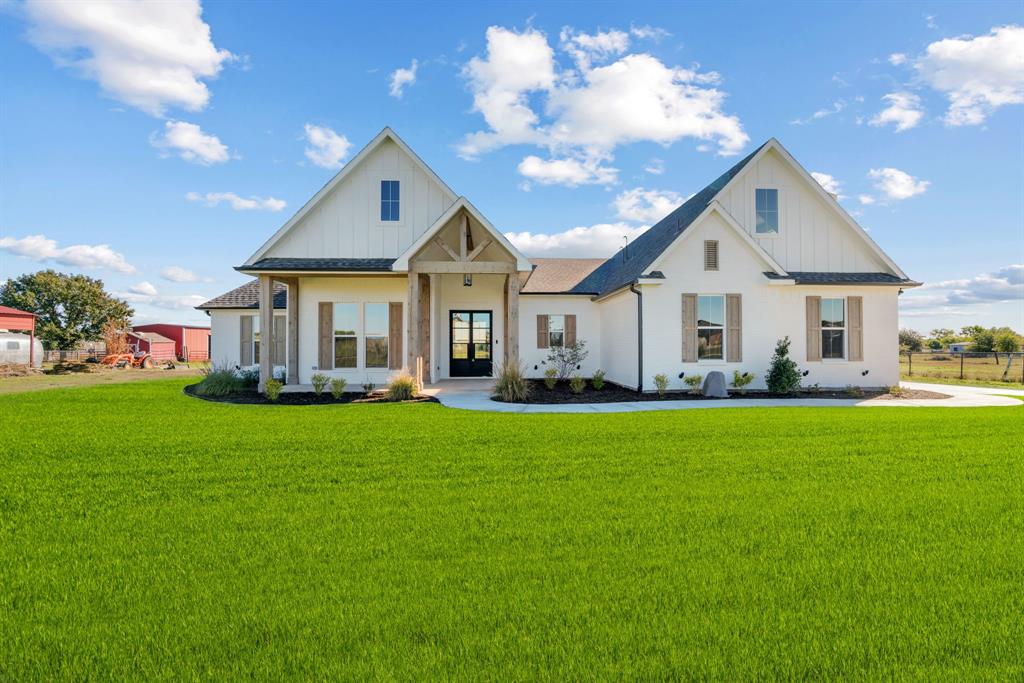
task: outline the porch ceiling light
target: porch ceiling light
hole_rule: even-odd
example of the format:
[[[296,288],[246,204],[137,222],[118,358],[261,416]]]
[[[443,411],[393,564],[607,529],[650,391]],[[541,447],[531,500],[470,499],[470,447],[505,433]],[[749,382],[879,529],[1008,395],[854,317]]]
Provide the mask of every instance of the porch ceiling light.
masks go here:
[[[463,285],[466,287],[471,287],[473,283],[472,278],[472,274],[465,274],[464,277]]]

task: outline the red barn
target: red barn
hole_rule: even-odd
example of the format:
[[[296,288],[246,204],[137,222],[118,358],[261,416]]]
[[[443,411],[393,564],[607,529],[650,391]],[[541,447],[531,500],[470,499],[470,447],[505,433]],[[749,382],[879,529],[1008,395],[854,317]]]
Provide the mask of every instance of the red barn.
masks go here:
[[[36,320],[36,314],[5,306],[0,306],[0,330],[26,331],[30,334],[29,353],[29,365],[34,367],[36,366],[34,329]]]
[[[195,326],[175,324],[146,324],[133,326],[134,331],[155,333],[174,342],[174,354],[179,360],[188,361],[201,361],[209,359],[210,347],[210,328]]]
[[[175,345],[174,341],[154,332],[145,332],[133,330],[128,333],[128,343],[133,353],[144,352],[150,354],[155,361],[175,360]]]

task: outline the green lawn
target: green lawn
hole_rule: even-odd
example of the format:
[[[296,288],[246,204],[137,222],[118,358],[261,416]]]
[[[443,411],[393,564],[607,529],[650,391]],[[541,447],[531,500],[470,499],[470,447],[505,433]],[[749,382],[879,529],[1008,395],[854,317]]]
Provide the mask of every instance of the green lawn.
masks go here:
[[[1007,680],[1024,676],[1024,407],[976,409],[731,409],[610,415],[511,415],[466,413],[432,405],[363,405],[288,408],[210,404],[181,395],[185,379],[0,396],[0,680],[321,679],[585,680],[630,678]]]

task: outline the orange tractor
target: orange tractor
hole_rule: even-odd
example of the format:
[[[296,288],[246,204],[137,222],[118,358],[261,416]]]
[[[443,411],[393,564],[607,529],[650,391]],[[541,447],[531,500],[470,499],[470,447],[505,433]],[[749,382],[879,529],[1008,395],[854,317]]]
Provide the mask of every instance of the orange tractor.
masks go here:
[[[101,360],[101,364],[107,366],[114,368],[127,368],[131,367],[138,368],[153,368],[156,364],[153,358],[150,354],[146,353],[135,354],[131,353],[122,353],[120,354],[110,354],[106,356]]]

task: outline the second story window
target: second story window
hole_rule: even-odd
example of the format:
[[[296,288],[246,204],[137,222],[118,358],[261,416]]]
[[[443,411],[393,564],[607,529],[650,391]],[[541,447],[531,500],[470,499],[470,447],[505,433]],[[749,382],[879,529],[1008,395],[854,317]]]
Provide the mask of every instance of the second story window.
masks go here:
[[[381,217],[381,222],[400,221],[400,182],[397,180],[381,180]]]
[[[761,234],[779,234],[778,189],[755,189],[756,233]]]

